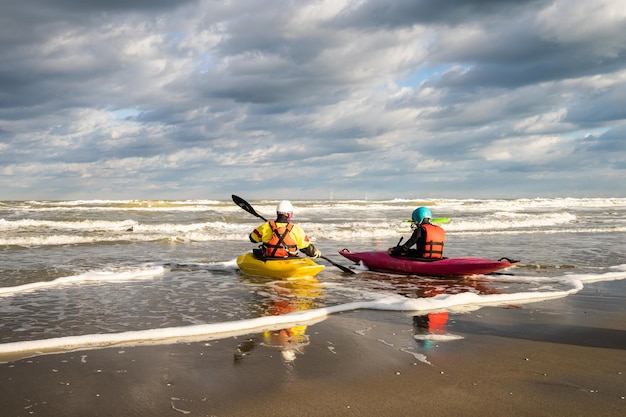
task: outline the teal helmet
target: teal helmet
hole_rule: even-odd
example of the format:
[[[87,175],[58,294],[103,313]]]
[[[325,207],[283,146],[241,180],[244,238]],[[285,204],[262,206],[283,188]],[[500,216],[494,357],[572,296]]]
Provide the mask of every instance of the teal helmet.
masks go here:
[[[415,209],[412,214],[412,221],[416,223],[417,224],[421,224],[424,219],[427,218],[429,219],[432,218],[432,214],[430,210],[426,207],[420,207],[416,209]]]

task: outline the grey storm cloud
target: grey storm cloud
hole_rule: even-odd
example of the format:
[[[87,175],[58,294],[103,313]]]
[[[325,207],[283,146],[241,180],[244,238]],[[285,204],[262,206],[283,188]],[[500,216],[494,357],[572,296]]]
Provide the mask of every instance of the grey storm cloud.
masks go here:
[[[333,1],[172,0],[28,0],[3,3],[0,18],[0,187],[4,199],[119,198],[228,198],[231,193],[242,193],[251,198],[334,198],[458,197],[624,196],[626,113],[626,13],[619,0],[492,1],[464,0]],[[596,174],[602,182],[588,180]]]

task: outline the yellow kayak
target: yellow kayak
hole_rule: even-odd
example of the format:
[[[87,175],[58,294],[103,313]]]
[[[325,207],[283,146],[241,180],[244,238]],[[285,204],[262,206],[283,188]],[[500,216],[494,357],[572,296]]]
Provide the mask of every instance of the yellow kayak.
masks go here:
[[[298,257],[264,260],[257,259],[250,251],[237,257],[237,264],[243,273],[250,275],[259,276],[283,279],[283,278],[304,277],[312,277],[322,271],[325,267],[316,263],[309,258],[300,258]]]

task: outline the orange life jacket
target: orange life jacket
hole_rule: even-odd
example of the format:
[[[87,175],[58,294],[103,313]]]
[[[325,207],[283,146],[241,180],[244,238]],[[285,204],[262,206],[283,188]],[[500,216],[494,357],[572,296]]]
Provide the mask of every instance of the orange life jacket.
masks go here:
[[[423,248],[423,253],[418,253],[419,257],[428,258],[443,258],[443,249],[445,238],[445,231],[441,227],[427,223],[419,225],[424,233],[422,237],[424,243]]]
[[[278,227],[273,220],[268,222],[272,231],[272,236],[270,240],[264,244],[266,251],[265,256],[279,258],[291,256],[297,256],[298,248],[290,233],[293,227],[293,224],[289,223],[284,227]]]

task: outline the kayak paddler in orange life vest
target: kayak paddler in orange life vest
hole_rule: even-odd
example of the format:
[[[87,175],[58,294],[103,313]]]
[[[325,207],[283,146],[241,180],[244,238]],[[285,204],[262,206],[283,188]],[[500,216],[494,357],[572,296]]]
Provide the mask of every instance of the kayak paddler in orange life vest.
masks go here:
[[[253,230],[249,237],[251,242],[256,243],[262,243],[260,249],[262,257],[269,258],[284,258],[297,256],[299,251],[301,251],[308,256],[315,258],[320,258],[321,253],[310,241],[305,232],[298,226],[290,222],[293,216],[293,207],[291,203],[285,200],[279,203],[276,208],[277,216],[276,220],[268,221]]]
[[[431,223],[432,213],[427,207],[419,207],[412,212],[412,222],[411,226],[413,230],[411,237],[403,245],[399,245],[388,249],[388,253],[392,256],[402,256],[416,258],[438,259],[443,258],[443,250],[445,239],[445,231],[440,227]],[[416,245],[416,249],[411,249],[412,245]]]

